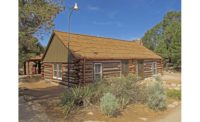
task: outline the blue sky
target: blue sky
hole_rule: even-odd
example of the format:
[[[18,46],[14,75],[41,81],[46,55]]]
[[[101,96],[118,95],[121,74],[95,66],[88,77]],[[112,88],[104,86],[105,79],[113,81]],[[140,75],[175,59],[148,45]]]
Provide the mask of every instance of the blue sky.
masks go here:
[[[151,28],[155,25],[162,20],[163,16],[169,11],[175,10],[180,12],[181,8],[181,0],[65,0],[65,6],[73,6],[76,1],[80,9],[81,10],[73,12],[71,19],[70,28],[71,26],[70,32],[91,35],[107,37],[126,40],[132,40],[137,39],[142,37],[147,30]],[[55,21],[54,19],[55,29],[58,30],[67,32],[69,9],[65,10],[57,15]],[[43,39],[39,39],[42,45],[47,45],[51,34],[46,34]]]

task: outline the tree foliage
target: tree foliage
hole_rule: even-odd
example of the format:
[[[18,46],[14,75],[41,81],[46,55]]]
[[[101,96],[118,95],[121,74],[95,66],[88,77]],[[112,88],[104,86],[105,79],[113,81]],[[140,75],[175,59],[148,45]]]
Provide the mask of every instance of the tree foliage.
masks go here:
[[[53,21],[57,14],[63,10],[62,1],[63,0],[19,0],[19,66],[21,67],[23,63],[26,59],[38,54],[44,51],[44,50],[43,46],[39,43],[37,38],[34,37],[35,34],[38,34],[40,36],[42,36],[42,34],[51,30],[53,26],[54,26]]]
[[[161,22],[156,25],[151,29],[147,31],[142,39],[145,46],[158,54],[162,57],[164,58],[164,63],[173,63],[174,68],[179,69],[181,68],[181,12],[171,11],[166,14]]]

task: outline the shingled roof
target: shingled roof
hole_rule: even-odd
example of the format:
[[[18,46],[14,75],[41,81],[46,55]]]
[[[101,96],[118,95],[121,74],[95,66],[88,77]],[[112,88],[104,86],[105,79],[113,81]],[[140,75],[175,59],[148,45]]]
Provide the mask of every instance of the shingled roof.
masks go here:
[[[70,49],[73,53],[75,55],[81,58],[92,59],[161,59],[161,57],[157,55],[153,52],[143,46],[136,43],[132,41],[128,41],[116,39],[108,38],[79,34],[70,33]],[[67,47],[69,37],[69,33],[57,31],[54,31],[54,34],[57,35],[60,40]]]

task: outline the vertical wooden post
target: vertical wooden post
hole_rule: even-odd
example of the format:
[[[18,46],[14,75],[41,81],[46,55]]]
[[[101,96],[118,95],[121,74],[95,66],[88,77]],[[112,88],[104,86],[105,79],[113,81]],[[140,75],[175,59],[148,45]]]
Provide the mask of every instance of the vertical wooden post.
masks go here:
[[[26,60],[24,63],[24,75],[26,75]]]

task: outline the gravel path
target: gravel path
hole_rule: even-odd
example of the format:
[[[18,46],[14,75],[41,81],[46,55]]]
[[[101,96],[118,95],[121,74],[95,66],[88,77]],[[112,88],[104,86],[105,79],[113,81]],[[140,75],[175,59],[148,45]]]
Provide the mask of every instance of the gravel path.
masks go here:
[[[154,122],[181,122],[181,105],[179,105],[179,106],[167,115],[162,118],[161,118],[158,120]]]

